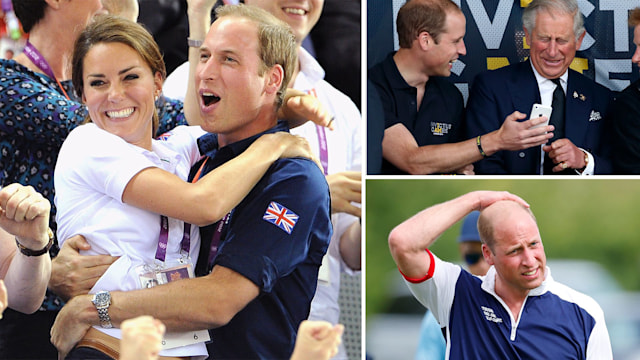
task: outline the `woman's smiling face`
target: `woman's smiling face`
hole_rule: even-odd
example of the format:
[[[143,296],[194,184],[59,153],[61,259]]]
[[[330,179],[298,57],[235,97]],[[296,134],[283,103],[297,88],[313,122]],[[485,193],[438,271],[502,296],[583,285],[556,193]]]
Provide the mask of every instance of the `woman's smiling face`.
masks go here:
[[[122,138],[129,143],[149,149],[151,145],[153,117],[155,110],[155,97],[159,94],[162,84],[162,78],[160,74],[153,74],[150,67],[134,49],[124,44],[115,42],[95,44],[88,52],[83,63],[83,99],[88,109],[92,121],[99,127]]]

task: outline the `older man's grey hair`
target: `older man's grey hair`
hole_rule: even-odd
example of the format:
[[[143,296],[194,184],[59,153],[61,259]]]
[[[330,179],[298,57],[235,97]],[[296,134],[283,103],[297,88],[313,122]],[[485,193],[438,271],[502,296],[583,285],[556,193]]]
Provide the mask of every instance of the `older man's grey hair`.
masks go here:
[[[573,29],[576,40],[578,40],[585,31],[583,18],[576,0],[533,0],[523,11],[522,22],[523,20],[523,25],[529,34],[532,34],[535,27],[536,19],[538,14],[543,11],[553,15],[554,14],[568,14],[573,16]]]

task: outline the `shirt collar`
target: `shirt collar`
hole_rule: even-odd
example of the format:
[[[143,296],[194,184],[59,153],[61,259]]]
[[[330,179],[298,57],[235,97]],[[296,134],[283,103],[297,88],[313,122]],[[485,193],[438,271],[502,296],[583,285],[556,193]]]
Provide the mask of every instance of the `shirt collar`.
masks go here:
[[[496,297],[500,297],[495,293],[495,281],[497,274],[494,266],[491,266],[487,273],[484,277],[480,277],[482,280],[481,288],[488,293],[492,294]],[[529,291],[528,296],[538,296],[542,295],[547,292],[549,287],[554,281],[551,275],[551,271],[549,267],[545,267],[545,279],[540,286]]]
[[[387,58],[383,63],[385,70],[389,73],[393,75],[388,80],[393,88],[400,89],[416,89],[408,84],[406,80],[403,77],[393,57],[397,52],[391,52],[387,57]],[[429,82],[427,80],[427,85]]]
[[[227,145],[219,149],[218,138],[218,134],[209,133],[202,136],[197,140],[200,153],[201,154],[212,158],[217,155],[219,151],[223,153],[229,153],[230,157],[235,157],[244,151],[259,137],[264,134],[282,131],[289,132],[288,124],[284,121],[278,121],[277,125],[266,131],[236,142]]]
[[[531,61],[529,61],[538,85],[539,89],[540,89],[544,86],[550,87],[551,86],[555,86],[555,85],[551,80],[546,78],[539,74],[540,73],[536,70]],[[570,71],[566,70],[559,78],[563,87],[564,92],[566,93],[567,84],[568,80],[568,72]]]

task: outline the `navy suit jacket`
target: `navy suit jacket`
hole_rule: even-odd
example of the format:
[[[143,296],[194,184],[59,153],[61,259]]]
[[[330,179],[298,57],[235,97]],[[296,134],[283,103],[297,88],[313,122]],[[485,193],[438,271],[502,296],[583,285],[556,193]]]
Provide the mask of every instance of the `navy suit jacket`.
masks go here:
[[[516,110],[529,116],[533,104],[541,102],[539,89],[529,60],[495,70],[481,73],[474,80],[467,106],[467,135],[474,138],[500,128],[506,117]],[[610,127],[607,114],[612,98],[611,92],[605,87],[596,83],[583,75],[570,69],[569,71],[566,98],[565,137],[571,140],[576,146],[586,150],[594,156],[595,174],[609,174],[613,171],[609,154],[611,146]],[[501,151],[474,164],[475,174],[540,174],[541,148],[537,146],[528,149],[516,151]]]

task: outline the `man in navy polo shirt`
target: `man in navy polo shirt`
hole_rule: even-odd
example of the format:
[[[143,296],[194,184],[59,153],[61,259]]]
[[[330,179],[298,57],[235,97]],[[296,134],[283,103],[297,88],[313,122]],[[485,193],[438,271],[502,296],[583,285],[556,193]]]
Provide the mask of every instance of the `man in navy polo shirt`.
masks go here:
[[[237,359],[261,358],[266,359],[287,359],[293,350],[297,328],[300,322],[308,317],[317,281],[318,270],[331,238],[330,202],[328,185],[319,167],[309,159],[291,158],[276,161],[245,199],[232,211],[224,226],[211,225],[202,229],[202,242],[197,271],[211,272],[206,277],[229,283],[220,294],[219,302],[211,303],[212,307],[230,307],[228,324],[211,330],[212,340],[208,347],[212,358]],[[284,123],[276,124],[277,106],[293,72],[296,56],[295,38],[283,39],[291,31],[266,32],[275,25],[275,18],[259,22],[255,15],[273,18],[266,12],[252,6],[243,6],[243,13],[221,11],[233,7],[222,7],[204,42],[196,77],[196,88],[201,97],[200,107],[204,122],[203,128],[211,133],[199,139],[200,152],[207,156],[193,168],[193,173],[204,163],[203,174],[238,156],[261,134],[288,130]],[[219,245],[215,257],[210,251],[217,235],[224,239]],[[275,64],[269,64],[269,56],[277,59]],[[286,40],[293,42],[288,47]]]
[[[414,296],[433,313],[438,322],[446,329],[448,359],[530,359],[537,358],[560,359],[612,359],[612,351],[602,309],[593,299],[553,280],[550,271],[546,266],[546,257],[535,218],[524,200],[506,192],[475,191],[426,209],[394,228],[389,237],[391,253]],[[481,210],[478,224],[484,258],[491,266],[486,276],[479,277],[472,275],[457,265],[442,261],[427,249],[447,229],[473,210]]]
[[[500,129],[465,141],[463,98],[458,89],[444,77],[450,76],[453,65],[458,58],[466,54],[464,39],[466,19],[460,9],[452,0],[412,0],[406,2],[398,12],[397,27],[400,49],[388,55],[386,59],[369,69],[368,77],[375,87],[384,110],[385,128],[382,143],[383,161],[381,174],[394,174],[473,173],[473,163],[502,150],[518,150],[544,144],[552,135],[546,134],[554,128],[549,126],[532,129],[537,124],[542,123],[544,119],[537,118],[521,122],[527,115],[517,112],[508,115]]]
[[[225,284],[217,301],[210,300],[210,306],[227,308],[228,323],[211,330],[212,340],[208,347],[212,358],[288,358],[293,350],[296,330],[300,322],[307,318],[316,286],[318,269],[331,237],[330,206],[328,186],[320,169],[309,159],[283,159],[277,161],[248,195],[230,214],[224,225],[216,224],[204,228],[201,232],[203,241],[197,271],[204,271],[216,285]],[[199,139],[200,152],[205,154],[203,174],[238,156],[261,134],[288,130],[283,124],[277,124],[276,111],[291,75],[295,59],[295,40],[289,31],[265,32],[277,23],[267,13],[250,7],[243,7],[243,12],[231,11],[232,7],[223,7],[214,22],[203,44],[196,79],[196,88],[201,98],[200,108],[204,121],[203,129],[211,133]],[[223,239],[217,248],[217,255],[211,254],[217,236]],[[266,43],[275,43],[268,49]]]

